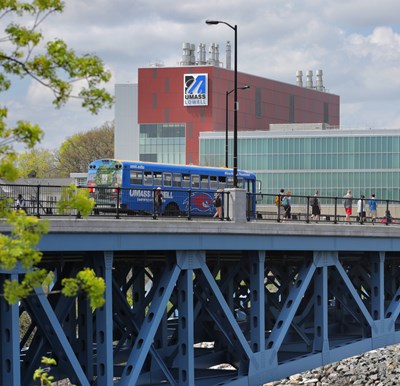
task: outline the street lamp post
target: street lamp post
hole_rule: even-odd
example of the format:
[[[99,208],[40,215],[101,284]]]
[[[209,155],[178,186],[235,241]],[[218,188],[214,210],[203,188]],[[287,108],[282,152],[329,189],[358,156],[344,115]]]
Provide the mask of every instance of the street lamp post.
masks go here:
[[[238,105],[238,97],[237,90],[238,92],[237,81],[237,25],[232,26],[232,25],[224,21],[214,20],[206,20],[206,24],[210,25],[223,24],[227,25],[229,27],[234,30],[234,90],[234,142],[233,161],[234,165],[233,166],[233,176],[234,188],[237,188],[237,170],[238,162],[237,151],[238,151],[237,147],[237,143]]]
[[[226,107],[225,105],[226,113],[226,126],[225,147],[225,167],[228,167],[228,122],[229,118],[228,113],[228,96],[235,90],[233,89],[229,91],[226,91]],[[251,87],[248,85],[244,85],[246,86],[239,87],[238,89],[243,90],[248,89]]]

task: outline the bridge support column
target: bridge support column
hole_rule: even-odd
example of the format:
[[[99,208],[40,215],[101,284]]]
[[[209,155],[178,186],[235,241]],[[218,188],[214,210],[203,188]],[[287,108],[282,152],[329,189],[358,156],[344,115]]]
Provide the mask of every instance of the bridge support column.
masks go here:
[[[384,319],[384,303],[385,299],[384,282],[384,271],[385,253],[381,252],[377,253],[374,253],[371,260],[372,265],[371,276],[371,284],[373,289],[371,292],[371,313],[374,320]]]
[[[16,386],[20,386],[21,382],[20,369],[20,358],[19,335],[19,308],[18,304],[9,304],[2,295],[0,298],[0,376],[0,385]],[[2,293],[5,279],[14,280],[18,280],[18,276],[15,272],[10,275],[6,275],[0,272],[0,288]]]
[[[250,297],[251,301],[250,316],[251,347],[253,352],[261,352],[265,350],[265,298],[264,277],[265,251],[255,251],[250,253],[250,260],[249,274],[250,280]]]
[[[190,386],[195,384],[194,373],[194,351],[193,347],[194,343],[194,328],[193,305],[193,270],[190,269],[182,272],[178,284],[179,292],[178,296],[179,310],[179,329],[178,333],[179,337],[179,385],[184,386]]]
[[[313,350],[317,352],[327,353],[329,350],[328,323],[328,269],[327,265],[322,265],[317,268],[314,279],[314,333]]]
[[[104,278],[106,286],[105,297],[105,302],[102,308],[96,310],[97,352],[97,386],[107,386],[113,384],[113,349],[112,345],[113,341],[112,299],[112,275],[113,253],[108,251],[104,253],[103,259],[95,259],[97,266],[98,273]]]

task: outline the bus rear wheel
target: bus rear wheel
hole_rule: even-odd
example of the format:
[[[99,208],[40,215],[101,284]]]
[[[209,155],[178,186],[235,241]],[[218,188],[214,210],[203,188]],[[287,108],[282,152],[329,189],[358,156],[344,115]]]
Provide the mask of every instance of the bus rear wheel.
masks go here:
[[[180,212],[179,213],[179,208],[177,204],[175,203],[170,203],[166,206],[165,211],[165,216],[177,217],[178,216]]]

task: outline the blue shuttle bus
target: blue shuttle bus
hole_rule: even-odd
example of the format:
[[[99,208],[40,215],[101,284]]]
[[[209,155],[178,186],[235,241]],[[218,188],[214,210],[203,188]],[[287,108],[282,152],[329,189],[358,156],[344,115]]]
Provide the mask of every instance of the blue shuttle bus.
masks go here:
[[[183,215],[187,214],[203,216],[213,216],[216,210],[213,204],[215,191],[233,187],[233,169],[214,167],[207,167],[188,165],[180,165],[110,159],[103,159],[91,162],[88,169],[87,185],[92,199],[96,202],[95,213],[115,210],[117,206],[121,212],[132,214],[154,213],[154,196],[156,188],[162,188],[163,201],[161,211],[163,215]],[[254,173],[238,170],[238,188],[243,188],[249,193],[254,193],[248,195],[248,208],[251,213],[255,213],[256,197],[256,177]]]

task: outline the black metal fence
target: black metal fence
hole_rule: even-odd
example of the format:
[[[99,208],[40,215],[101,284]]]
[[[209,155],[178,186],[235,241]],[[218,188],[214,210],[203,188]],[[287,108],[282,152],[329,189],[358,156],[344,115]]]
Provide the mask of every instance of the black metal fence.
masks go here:
[[[190,189],[170,190],[163,188],[164,203],[159,211],[155,203],[154,198],[156,189],[150,188],[146,189],[100,188],[96,187],[94,192],[90,193],[96,204],[89,216],[111,217],[116,219],[137,216],[149,217],[155,219],[163,217],[210,219],[217,213],[213,201],[215,191],[196,190]],[[281,202],[275,205],[275,194],[256,194],[256,211],[253,205],[254,195],[247,192],[247,203],[246,212],[248,220],[280,222],[290,221],[339,223],[343,224],[346,220],[342,197],[331,197],[319,196],[320,206],[320,216],[313,215],[312,204],[315,196],[307,196],[291,195],[290,213],[285,209]],[[80,213],[73,207],[61,209],[60,203],[68,196],[70,186],[0,184],[0,199],[6,200],[8,206],[12,209],[17,209],[17,199],[20,194],[23,198],[23,210],[29,215],[40,217],[63,216],[81,217]],[[375,219],[369,207],[369,198],[362,199],[362,210],[366,217],[358,215],[357,203],[361,198],[353,197],[352,202],[352,214],[349,222],[362,224],[369,223],[390,225],[400,224],[400,201],[376,199],[377,207],[377,215]],[[230,207],[229,192],[221,192],[222,200],[222,220],[230,220]],[[76,189],[83,189],[89,192],[94,188],[83,186]],[[140,209],[132,205],[140,201]]]
[[[257,194],[257,210],[255,216],[258,220],[282,222],[291,221],[302,221],[307,223],[318,222],[330,222],[335,224],[342,223],[353,223],[364,224],[368,223],[389,225],[394,224],[400,224],[400,201],[396,200],[387,200],[375,199],[376,205],[376,212],[371,211],[369,203],[371,198],[354,197],[351,199],[352,209],[352,213],[350,219],[346,219],[343,197],[338,197],[318,196],[320,213],[316,215],[313,214],[313,210],[314,196],[309,196],[291,195],[291,203],[290,208],[284,207],[281,200],[277,200],[278,205],[275,204],[276,194]]]
[[[76,189],[90,192],[90,197],[95,201],[95,205],[90,215],[117,218],[123,218],[129,216],[136,216],[151,217],[155,219],[162,217],[191,218],[212,218],[217,212],[213,202],[216,192],[214,191],[187,189],[162,189],[163,201],[162,205],[159,209],[155,202],[156,189],[150,188],[146,189],[120,188],[105,188],[80,186]],[[8,206],[12,209],[18,209],[18,196],[21,195],[23,199],[22,209],[29,215],[40,217],[53,216],[73,216],[79,218],[80,214],[76,208],[59,205],[69,196],[70,186],[0,184],[0,199],[6,200]],[[220,192],[222,200],[222,220],[229,220],[229,192]]]

